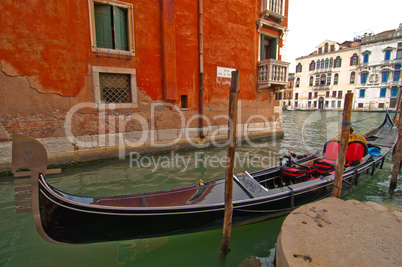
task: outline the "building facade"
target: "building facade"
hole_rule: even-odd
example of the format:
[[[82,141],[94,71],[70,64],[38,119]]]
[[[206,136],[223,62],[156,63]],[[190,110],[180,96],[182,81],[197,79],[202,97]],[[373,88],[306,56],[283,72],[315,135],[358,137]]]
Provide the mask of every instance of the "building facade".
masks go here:
[[[358,40],[352,42],[348,41],[341,44],[330,40],[326,40],[317,46],[316,51],[307,56],[300,57],[296,59],[296,69],[292,105],[292,109],[299,110],[343,110],[343,99],[345,94],[349,92],[354,92],[358,70],[360,47],[360,41]]]
[[[294,83],[295,77],[294,73],[289,73],[288,78],[288,83],[286,87],[285,85],[285,88],[280,90],[275,93],[275,100],[278,100],[282,108],[282,110],[293,110],[293,99]]]
[[[398,92],[402,86],[401,77],[402,53],[402,23],[398,29],[386,31],[375,35],[365,35],[362,39],[360,50],[360,67],[358,71],[358,81],[354,98],[354,110],[371,111],[391,109],[396,108]]]
[[[226,139],[228,102],[231,70],[240,70],[239,91],[239,134],[257,137],[269,137],[283,133],[279,103],[274,98],[274,92],[287,84],[289,63],[284,62],[288,15],[288,0],[224,0],[220,1],[130,0],[95,0],[77,1],[34,0],[24,3],[1,1],[0,40],[0,134],[1,158],[9,158],[11,154],[10,142],[13,132],[40,138],[50,152],[74,151],[132,145],[138,147],[157,145],[174,148],[175,144],[184,142],[198,144],[211,141],[218,136]]]

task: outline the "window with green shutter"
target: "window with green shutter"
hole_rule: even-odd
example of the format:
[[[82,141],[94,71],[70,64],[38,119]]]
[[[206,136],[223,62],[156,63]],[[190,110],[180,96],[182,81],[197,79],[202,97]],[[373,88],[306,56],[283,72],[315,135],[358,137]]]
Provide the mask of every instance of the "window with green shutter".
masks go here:
[[[95,21],[96,39],[96,43],[97,47],[104,48],[124,50],[126,51],[129,50],[128,43],[128,38],[127,9],[115,6],[96,3],[94,3]]]

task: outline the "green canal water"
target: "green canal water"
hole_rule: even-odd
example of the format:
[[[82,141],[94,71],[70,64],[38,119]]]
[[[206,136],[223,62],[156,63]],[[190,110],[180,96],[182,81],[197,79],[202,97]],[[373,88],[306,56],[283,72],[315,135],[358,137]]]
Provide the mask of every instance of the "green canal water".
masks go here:
[[[43,240],[36,232],[31,213],[16,214],[14,203],[14,186],[12,177],[0,177],[0,266],[132,266],[222,266],[219,257],[219,252],[222,233],[220,229],[198,233],[156,238],[71,246],[50,244]],[[80,195],[99,196],[134,193],[159,190],[196,183],[201,179],[205,181],[224,176],[225,169],[221,165],[220,159],[226,155],[226,147],[215,147],[199,150],[176,151],[171,153],[151,155],[132,155],[131,159],[103,161],[91,165],[71,167],[62,170],[62,174],[48,176],[48,181],[56,187],[68,192]],[[242,140],[238,145],[235,172],[257,170],[278,164],[278,157],[291,151],[298,153],[320,151],[323,142],[340,132],[341,112],[292,112],[283,112],[283,125],[286,136],[277,139],[253,141],[253,144]],[[284,217],[265,222],[233,228],[230,243],[231,252],[226,258],[225,266],[239,266],[244,260],[257,258],[266,266],[273,258],[273,251]],[[377,202],[402,211],[402,180],[393,194],[389,194],[388,189],[393,161],[388,156],[382,170],[378,170],[369,181],[343,198]],[[373,113],[352,113],[352,121],[360,121],[355,124],[355,132],[364,133],[382,123],[383,114]]]

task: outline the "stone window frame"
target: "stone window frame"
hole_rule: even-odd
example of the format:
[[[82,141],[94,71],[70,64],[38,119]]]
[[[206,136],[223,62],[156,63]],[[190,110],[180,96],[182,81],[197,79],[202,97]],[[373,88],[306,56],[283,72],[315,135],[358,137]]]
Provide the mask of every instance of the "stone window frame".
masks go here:
[[[128,3],[115,0],[88,0],[89,12],[90,31],[91,47],[91,51],[97,53],[104,53],[109,54],[131,56],[135,56],[134,21],[133,8],[133,4]],[[101,4],[117,6],[122,8],[127,9],[128,23],[127,21],[128,29],[128,45],[129,49],[128,51],[116,49],[104,48],[97,47],[96,42],[95,16],[94,4],[96,3],[101,3]]]
[[[136,69],[130,68],[107,67],[99,66],[93,66],[92,69],[93,78],[94,96],[94,100],[96,108],[98,108],[101,106],[105,108],[116,108],[120,109],[129,108],[138,108],[137,84],[136,81]],[[99,73],[127,74],[131,75],[130,85],[131,87],[131,91],[132,103],[102,103],[100,93],[100,86]]]

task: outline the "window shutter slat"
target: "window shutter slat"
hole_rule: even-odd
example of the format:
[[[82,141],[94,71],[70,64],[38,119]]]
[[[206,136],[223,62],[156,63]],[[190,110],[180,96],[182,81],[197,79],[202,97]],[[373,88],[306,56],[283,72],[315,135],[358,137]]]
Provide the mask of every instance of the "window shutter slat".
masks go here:
[[[107,5],[96,5],[94,6],[95,10],[95,21],[96,35],[96,39],[97,47],[106,48],[113,48],[113,39],[112,20],[111,7]]]
[[[116,49],[124,50],[128,51],[128,41],[127,34],[128,36],[127,14],[127,10],[124,9],[116,6],[113,6],[114,21],[115,37],[115,43]]]

